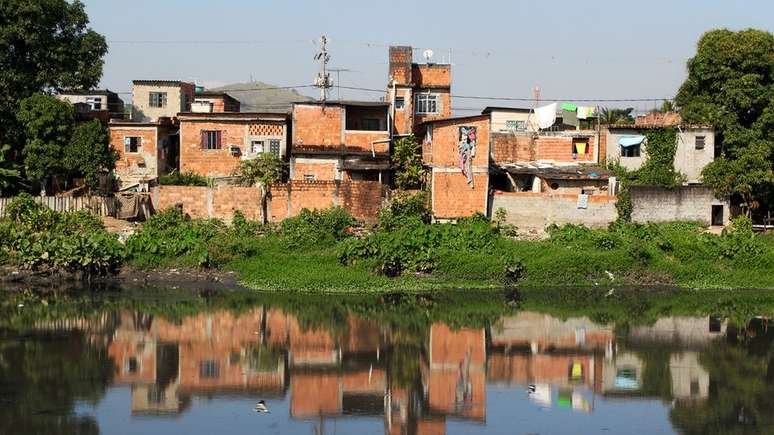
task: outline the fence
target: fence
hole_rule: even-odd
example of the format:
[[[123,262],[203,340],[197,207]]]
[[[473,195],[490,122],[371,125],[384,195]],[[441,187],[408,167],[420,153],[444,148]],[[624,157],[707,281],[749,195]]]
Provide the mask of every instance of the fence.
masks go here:
[[[74,211],[79,211],[83,210],[88,211],[99,216],[115,216],[116,206],[116,202],[114,196],[105,196],[107,197],[98,196],[60,197],[52,196],[41,197],[33,197],[36,202],[40,203],[57,212]],[[5,216],[5,210],[7,205],[13,198],[4,197],[0,199],[0,217]]]

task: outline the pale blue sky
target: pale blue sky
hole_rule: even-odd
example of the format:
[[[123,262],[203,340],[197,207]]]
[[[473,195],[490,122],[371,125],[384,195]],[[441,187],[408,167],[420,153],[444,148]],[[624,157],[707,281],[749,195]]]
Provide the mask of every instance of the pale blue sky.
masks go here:
[[[751,27],[774,31],[774,0],[676,0],[618,1],[602,0],[572,1],[505,0],[491,1],[399,1],[161,0],[84,0],[94,28],[107,37],[110,46],[101,86],[117,91],[129,91],[131,79],[185,79],[212,86],[254,79],[281,86],[311,84],[317,72],[313,39],[324,33],[330,37],[331,66],[355,70],[341,74],[341,85],[384,89],[387,73],[387,46],[397,44],[413,45],[417,61],[423,49],[434,49],[435,61],[445,60],[452,49],[453,95],[529,97],[534,86],[541,86],[543,99],[594,98],[657,98],[673,96],[685,76],[685,60],[694,53],[696,41],[704,31],[721,27],[739,29]],[[453,105],[459,114],[488,105],[522,105],[526,103],[455,99]],[[343,98],[377,99],[380,94],[341,90]],[[607,103],[619,106],[653,107],[654,103]],[[139,41],[183,41],[170,43],[145,43]],[[313,89],[302,90],[302,94],[317,95]]]

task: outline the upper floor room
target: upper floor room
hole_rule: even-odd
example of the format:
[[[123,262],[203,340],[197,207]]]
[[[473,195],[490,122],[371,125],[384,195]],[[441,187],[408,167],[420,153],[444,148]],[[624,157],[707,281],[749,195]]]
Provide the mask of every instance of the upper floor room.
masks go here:
[[[182,112],[191,112],[191,107],[195,99],[195,83],[172,80],[134,80],[132,91],[132,113],[131,120],[137,122],[158,122],[160,118],[173,118]]]
[[[63,101],[69,102],[75,107],[76,115],[80,120],[97,119],[105,123],[112,119],[124,119],[124,103],[118,94],[107,89],[69,89],[67,90],[57,90],[56,97]]]

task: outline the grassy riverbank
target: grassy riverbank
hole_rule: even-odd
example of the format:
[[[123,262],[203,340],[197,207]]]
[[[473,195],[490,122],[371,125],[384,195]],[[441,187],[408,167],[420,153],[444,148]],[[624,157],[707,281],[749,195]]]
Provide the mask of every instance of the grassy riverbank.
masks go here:
[[[604,287],[625,285],[672,286],[692,288],[774,288],[774,236],[753,234],[749,221],[741,218],[721,235],[707,234],[701,226],[689,222],[654,225],[617,224],[600,231],[572,225],[549,229],[548,240],[520,240],[509,237],[515,230],[479,216],[460,220],[457,224],[430,224],[421,198],[404,197],[396,201],[382,213],[379,225],[357,235],[353,234],[354,220],[342,210],[306,211],[277,225],[264,226],[237,215],[230,225],[217,220],[187,219],[179,211],[167,210],[156,215],[122,245],[95,218],[83,213],[54,213],[24,198],[9,207],[8,217],[0,220],[0,263],[33,269],[54,268],[98,274],[108,274],[126,265],[139,269],[204,268],[237,271],[244,285],[259,290],[296,290],[325,292],[418,291],[455,288],[492,289],[507,287]]]

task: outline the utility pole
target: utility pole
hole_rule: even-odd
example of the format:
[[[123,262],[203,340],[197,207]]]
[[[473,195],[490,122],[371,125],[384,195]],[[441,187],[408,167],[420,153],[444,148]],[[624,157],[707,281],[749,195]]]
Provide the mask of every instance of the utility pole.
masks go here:
[[[330,59],[330,56],[327,52],[327,37],[323,34],[320,39],[320,51],[315,55],[314,59],[320,61],[320,71],[313,85],[320,88],[320,97],[321,101],[325,101],[327,98],[328,89],[330,89],[333,85],[328,72],[326,66]]]

